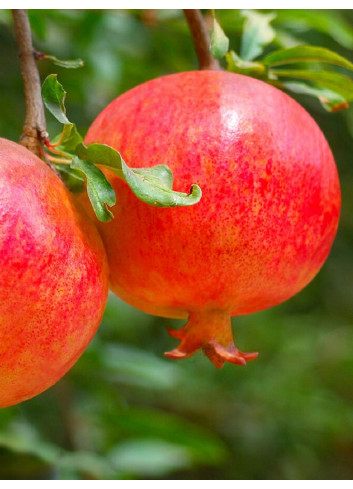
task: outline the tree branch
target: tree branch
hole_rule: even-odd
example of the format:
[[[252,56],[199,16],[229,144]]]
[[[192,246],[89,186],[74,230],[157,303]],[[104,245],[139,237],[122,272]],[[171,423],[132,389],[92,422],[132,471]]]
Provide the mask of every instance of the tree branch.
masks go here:
[[[44,107],[41,95],[41,84],[38,70],[36,65],[35,58],[36,53],[33,49],[31,31],[27,11],[24,9],[13,9],[12,12],[15,27],[21,65],[21,69],[24,85],[26,108],[26,116],[22,134],[19,142],[35,154],[41,157],[42,151],[42,143],[48,136],[46,129],[46,124],[44,111]]]
[[[199,68],[202,70],[216,70],[220,69],[219,61],[212,57],[210,50],[210,38],[202,15],[199,9],[184,9],[183,11],[189,26],[199,63]]]

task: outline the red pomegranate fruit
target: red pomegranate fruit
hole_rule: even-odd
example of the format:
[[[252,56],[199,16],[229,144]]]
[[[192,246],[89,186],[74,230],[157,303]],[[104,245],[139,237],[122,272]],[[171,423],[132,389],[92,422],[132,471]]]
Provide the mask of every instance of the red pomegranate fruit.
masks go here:
[[[87,132],[86,143],[106,143],[117,149],[130,166],[140,168],[167,163],[174,175],[174,189],[186,192],[191,181],[198,184],[204,192],[201,201],[192,207],[156,208],[139,201],[125,183],[110,171],[105,172],[117,192],[118,201],[113,222],[98,225],[108,254],[112,290],[125,301],[148,313],[173,318],[190,318],[182,330],[170,332],[181,341],[180,346],[166,355],[171,358],[186,358],[201,348],[216,366],[220,367],[226,361],[242,365],[256,357],[256,353],[241,353],[233,344],[230,316],[247,314],[279,304],[294,295],[312,280],[328,256],[337,228],[340,209],[340,192],[336,166],[328,144],[316,123],[300,105],[280,90],[252,78],[220,71],[198,71],[165,76],[140,85],[119,97],[103,110]]]
[[[55,383],[70,369],[91,340],[100,323],[108,294],[108,265],[103,245],[95,227],[84,211],[77,208],[61,180],[45,163],[22,146],[4,139],[0,139],[0,257],[1,261],[0,276],[0,407],[10,406],[35,396]]]

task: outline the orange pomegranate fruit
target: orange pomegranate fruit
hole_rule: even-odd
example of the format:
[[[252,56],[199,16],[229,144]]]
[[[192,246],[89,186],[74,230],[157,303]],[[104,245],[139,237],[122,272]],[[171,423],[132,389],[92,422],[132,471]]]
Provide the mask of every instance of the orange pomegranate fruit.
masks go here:
[[[216,71],[198,71],[165,76],[140,85],[119,97],[103,110],[87,132],[86,143],[106,143],[117,149],[130,166],[140,168],[167,163],[174,175],[174,189],[186,192],[191,181],[201,186],[203,194],[200,203],[188,208],[156,208],[139,201],[125,183],[110,171],[104,170],[118,195],[114,221],[99,225],[109,260],[111,289],[125,301],[148,313],[173,318],[188,318],[187,324],[180,330],[170,333],[181,340],[179,347],[165,355],[171,358],[186,358],[201,348],[216,366],[220,367],[226,361],[242,365],[256,357],[257,353],[242,353],[233,344],[230,317],[250,313],[274,306],[296,294],[312,280],[326,260],[336,233],[340,209],[340,192],[337,171],[328,143],[314,120],[298,103],[281,91],[261,81],[240,75]]]
[[[85,213],[76,206],[61,180],[45,163],[22,146],[4,139],[0,139],[0,256],[1,260],[0,275],[0,407],[10,406],[35,396],[57,382],[74,364],[95,334],[101,320],[108,293],[108,269],[106,256],[102,242],[94,225]]]

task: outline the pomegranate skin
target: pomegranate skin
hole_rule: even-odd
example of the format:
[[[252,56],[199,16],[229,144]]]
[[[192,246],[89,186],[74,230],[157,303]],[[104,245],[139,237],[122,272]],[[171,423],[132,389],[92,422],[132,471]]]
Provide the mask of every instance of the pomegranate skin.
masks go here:
[[[124,300],[148,313],[175,318],[190,318],[184,329],[171,333],[182,340],[180,347],[167,355],[173,358],[187,357],[201,347],[216,365],[221,366],[225,360],[243,364],[257,354],[241,354],[233,345],[230,327],[230,316],[252,313],[281,303],[298,292],[313,279],[328,256],[337,229],[340,209],[340,192],[337,171],[331,151],[320,129],[308,113],[286,94],[260,81],[244,76],[218,71],[197,71],[166,76],[145,83],[123,94],[102,111],[88,131],[85,143],[106,143],[116,148],[130,166],[140,168],[167,163],[174,175],[174,190],[187,192],[191,183],[199,184],[203,193],[201,201],[194,206],[182,208],[154,208],[138,200],[123,181],[111,172],[105,172],[117,192],[118,202],[114,209],[115,219],[107,224],[98,224],[108,255],[112,290]]]
[[[108,294],[108,266],[103,244],[95,227],[84,211],[77,208],[59,177],[42,161],[22,146],[4,139],[0,139],[0,377],[0,407],[10,406],[35,396],[57,382],[73,365],[91,340],[100,323]]]

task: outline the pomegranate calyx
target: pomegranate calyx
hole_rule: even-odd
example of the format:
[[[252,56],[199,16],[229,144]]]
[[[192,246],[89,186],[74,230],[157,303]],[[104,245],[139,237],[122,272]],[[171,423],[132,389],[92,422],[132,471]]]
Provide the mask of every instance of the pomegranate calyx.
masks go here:
[[[168,328],[168,333],[172,336],[181,340],[180,346],[171,351],[165,353],[165,356],[172,359],[180,359],[187,358],[193,355],[200,347],[204,353],[217,368],[221,368],[226,361],[238,365],[245,366],[247,362],[256,359],[259,353],[245,353],[240,351],[235,347],[233,338],[229,313],[227,311],[209,310],[190,314],[189,321],[181,329],[177,330]]]

